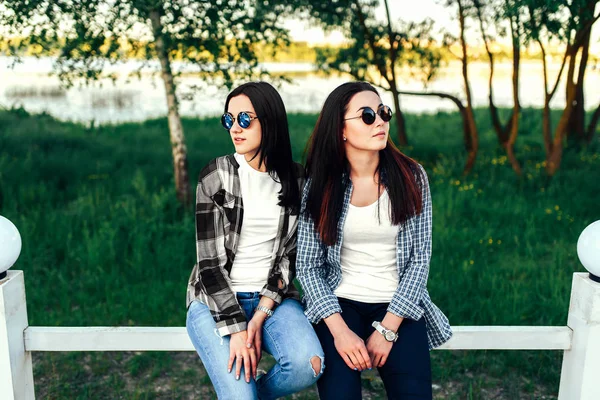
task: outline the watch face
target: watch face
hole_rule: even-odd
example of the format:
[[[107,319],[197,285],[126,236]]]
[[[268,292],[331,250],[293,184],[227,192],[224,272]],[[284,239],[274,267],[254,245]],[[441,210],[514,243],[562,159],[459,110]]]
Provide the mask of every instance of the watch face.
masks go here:
[[[384,336],[387,341],[394,341],[395,337],[396,337],[395,333],[391,331],[387,331]]]

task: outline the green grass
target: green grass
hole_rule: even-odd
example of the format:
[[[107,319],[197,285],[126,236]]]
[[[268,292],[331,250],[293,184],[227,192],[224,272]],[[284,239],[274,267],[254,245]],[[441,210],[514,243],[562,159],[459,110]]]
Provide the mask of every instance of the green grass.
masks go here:
[[[183,326],[185,322],[185,285],[195,257],[193,213],[180,208],[175,199],[167,121],[163,119],[129,124],[88,128],[77,124],[60,122],[46,115],[31,116],[22,110],[0,111],[0,214],[12,220],[21,232],[24,247],[15,268],[25,271],[29,320],[31,326],[91,326],[96,325]],[[583,270],[576,256],[576,241],[582,229],[599,218],[598,203],[600,192],[600,146],[597,139],[589,147],[567,146],[560,172],[551,180],[544,175],[539,110],[525,109],[515,153],[523,165],[524,175],[520,180],[513,173],[492,132],[486,110],[477,110],[481,147],[473,174],[465,178],[461,174],[465,159],[459,115],[452,113],[406,116],[411,146],[404,151],[424,164],[430,178],[434,212],[434,233],[429,292],[454,325],[565,325],[573,272]],[[214,393],[197,357],[191,353],[112,353],[34,354],[37,397],[57,399],[113,398],[142,399],[167,398],[210,398]],[[556,397],[562,356],[559,352],[437,351],[432,354],[436,397],[463,399]],[[233,151],[227,134],[215,119],[183,119],[192,181],[210,158]],[[299,161],[317,116],[313,115],[290,115],[293,151]],[[382,386],[374,374],[364,376],[366,398],[384,398]],[[293,397],[315,399],[313,389]]]

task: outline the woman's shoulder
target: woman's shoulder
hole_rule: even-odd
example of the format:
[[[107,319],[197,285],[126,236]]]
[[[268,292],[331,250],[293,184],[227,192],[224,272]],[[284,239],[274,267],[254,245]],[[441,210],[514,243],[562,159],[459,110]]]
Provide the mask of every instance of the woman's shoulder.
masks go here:
[[[205,179],[209,178],[214,175],[218,171],[230,171],[234,167],[240,167],[235,158],[233,154],[229,154],[223,156],[217,157],[211,160],[204,166],[200,172],[198,180],[201,181]]]
[[[198,182],[211,191],[215,192],[222,188],[224,180],[228,180],[228,176],[234,173],[234,170],[240,166],[235,159],[233,154],[229,154],[223,156],[217,157],[209,161],[201,171],[198,178]]]
[[[428,180],[428,176],[426,170],[423,165],[416,161],[414,163],[414,167],[413,172],[417,177],[417,179],[422,181],[426,181]]]

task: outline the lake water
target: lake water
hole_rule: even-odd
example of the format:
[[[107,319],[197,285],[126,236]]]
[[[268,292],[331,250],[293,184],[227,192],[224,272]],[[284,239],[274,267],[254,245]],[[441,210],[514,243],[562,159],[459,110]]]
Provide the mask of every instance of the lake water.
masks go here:
[[[131,61],[112,67],[108,71],[119,73],[120,77],[114,84],[108,80],[105,84],[61,89],[58,78],[49,74],[52,70],[53,60],[49,58],[25,58],[23,62],[10,69],[13,59],[0,56],[0,106],[5,107],[21,106],[31,112],[46,112],[62,120],[103,123],[114,123],[128,121],[139,121],[166,115],[167,109],[163,83],[159,76],[146,73],[141,78],[125,79],[126,75],[140,66],[139,62]],[[314,67],[311,63],[269,63],[264,66],[272,72],[297,72],[291,83],[282,83],[279,90],[289,112],[318,112],[327,95],[336,87],[349,79],[337,76],[325,77],[313,75]],[[178,79],[178,96],[180,100],[180,111],[182,115],[203,117],[220,115],[228,90],[203,84],[197,77],[184,76]],[[543,103],[543,74],[541,62],[528,61],[522,63],[520,93],[522,106],[542,107]],[[462,92],[463,86],[459,63],[455,62],[443,68],[437,79],[428,86],[427,90],[448,92],[464,99]],[[401,96],[402,111],[417,113],[430,113],[439,110],[457,110],[452,102],[432,97]],[[488,64],[474,61],[469,68],[474,105],[488,106]],[[511,78],[511,63],[497,64],[494,85],[496,105],[512,107]],[[588,67],[585,84],[586,108],[595,108],[600,100],[600,72]],[[403,90],[416,91],[423,90],[423,84],[407,76],[399,85]],[[564,107],[564,86],[560,86],[552,103],[552,107]],[[381,91],[384,103],[393,105],[391,94]],[[551,78],[556,76],[559,64],[551,64]],[[175,63],[174,69],[186,69],[182,65]],[[190,96],[194,86],[200,87]],[[158,68],[156,63],[151,68]]]

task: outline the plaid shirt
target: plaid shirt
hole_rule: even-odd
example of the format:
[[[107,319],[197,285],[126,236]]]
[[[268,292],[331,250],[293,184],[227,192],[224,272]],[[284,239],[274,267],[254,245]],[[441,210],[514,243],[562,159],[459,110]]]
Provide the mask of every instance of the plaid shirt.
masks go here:
[[[400,226],[397,238],[397,265],[399,284],[389,305],[387,311],[401,317],[418,320],[424,315],[427,326],[430,349],[440,346],[453,335],[448,320],[431,300],[426,287],[431,253],[431,239],[432,207],[429,187],[424,169],[419,166],[425,178],[422,190],[423,205],[421,214],[415,216]],[[342,310],[334,291],[341,283],[341,247],[343,239],[343,229],[353,189],[351,181],[345,176],[347,183],[341,216],[337,226],[338,240],[333,246],[326,246],[320,239],[315,229],[313,220],[304,212],[307,196],[310,189],[310,178],[305,186],[302,198],[302,209],[298,230],[298,249],[297,266],[298,278],[304,291],[303,300],[306,306],[305,314],[312,323],[317,323],[322,319]]]
[[[245,330],[247,326],[247,319],[232,290],[229,276],[233,263],[242,228],[243,214],[243,206],[240,181],[238,171],[239,165],[232,154],[212,160],[200,173],[196,196],[196,236],[197,260],[188,282],[187,297],[187,307],[195,299],[208,306],[215,321],[219,334],[223,336]],[[285,298],[291,297],[299,299],[299,294],[293,283],[295,275],[297,213],[293,213],[290,207],[281,207],[278,231],[272,254],[272,264],[268,279],[260,293],[272,299],[278,304]],[[299,189],[302,190],[304,182],[304,173],[301,165],[296,164]]]

